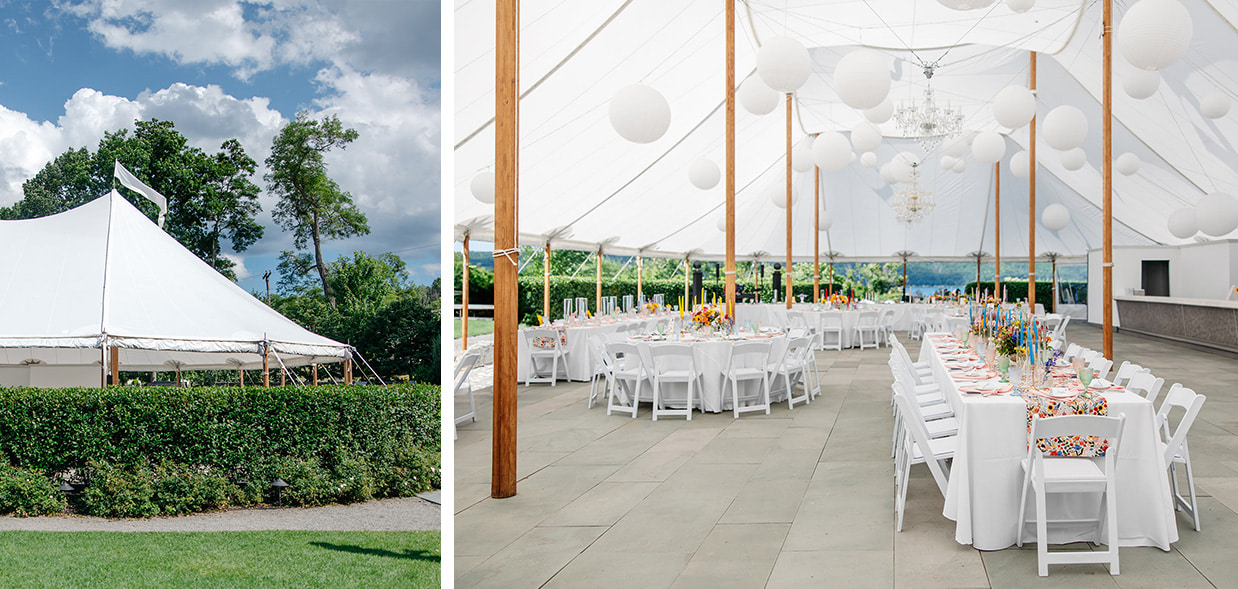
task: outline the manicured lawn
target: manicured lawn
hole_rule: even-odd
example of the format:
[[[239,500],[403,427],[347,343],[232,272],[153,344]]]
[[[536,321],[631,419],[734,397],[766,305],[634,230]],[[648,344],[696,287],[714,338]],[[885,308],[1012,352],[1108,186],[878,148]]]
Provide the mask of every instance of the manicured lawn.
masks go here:
[[[343,532],[265,531],[258,532],[170,533],[56,532],[0,532],[0,587],[339,587],[438,587],[440,583],[440,535],[439,531],[410,532]]]
[[[493,319],[469,318],[469,333],[470,337],[484,335],[493,333]],[[463,336],[462,322],[459,317],[454,320],[454,338],[459,339]]]

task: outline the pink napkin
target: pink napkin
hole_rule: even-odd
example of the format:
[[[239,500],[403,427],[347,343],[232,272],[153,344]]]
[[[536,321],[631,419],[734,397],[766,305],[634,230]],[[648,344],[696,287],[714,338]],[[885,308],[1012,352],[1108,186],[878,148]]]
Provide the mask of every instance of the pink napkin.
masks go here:
[[[997,377],[997,373],[993,372],[988,372],[981,375],[971,376],[964,374],[955,374],[950,376],[956,380],[970,380],[974,381],[981,380],[986,380]]]
[[[1006,383],[995,389],[987,390],[983,390],[976,387],[960,387],[960,391],[965,393],[998,394],[1004,394],[1013,390],[1013,384],[1010,383]]]

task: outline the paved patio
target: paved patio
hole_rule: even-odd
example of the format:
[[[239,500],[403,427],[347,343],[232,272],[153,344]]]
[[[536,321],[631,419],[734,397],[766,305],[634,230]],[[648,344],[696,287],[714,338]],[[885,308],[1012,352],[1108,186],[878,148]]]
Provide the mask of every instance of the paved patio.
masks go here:
[[[455,586],[460,587],[918,587],[1235,587],[1238,579],[1238,360],[1120,334],[1115,337],[1115,359],[1136,361],[1171,383],[1180,382],[1209,397],[1189,436],[1204,531],[1196,534],[1185,514],[1178,517],[1181,540],[1167,553],[1154,548],[1122,548],[1120,576],[1111,577],[1103,565],[1056,565],[1046,580],[1037,577],[1035,545],[985,553],[954,542],[954,523],[941,516],[943,500],[923,464],[913,468],[903,532],[895,533],[893,469],[889,455],[891,379],[886,349],[817,352],[824,394],[818,401],[788,411],[784,402],[769,415],[696,414],[691,422],[674,418],[652,422],[647,407],[637,419],[586,409],[589,383],[519,386],[518,496],[503,500],[490,499],[490,390],[478,391],[478,422],[462,425],[455,446]],[[1099,350],[1100,330],[1072,324],[1068,339]],[[914,356],[919,343],[908,342]]]

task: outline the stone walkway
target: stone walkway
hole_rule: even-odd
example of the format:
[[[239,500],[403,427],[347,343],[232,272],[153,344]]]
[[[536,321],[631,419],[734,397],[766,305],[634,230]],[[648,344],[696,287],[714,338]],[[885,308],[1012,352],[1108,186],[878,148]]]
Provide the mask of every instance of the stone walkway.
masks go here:
[[[455,586],[460,587],[981,587],[1062,586],[1087,587],[1230,587],[1238,585],[1238,424],[1238,361],[1120,334],[1115,339],[1115,359],[1136,361],[1166,379],[1166,389],[1179,380],[1209,398],[1190,435],[1204,530],[1197,534],[1185,516],[1178,517],[1181,540],[1167,553],[1154,548],[1123,548],[1121,574],[1113,578],[1102,565],[1054,566],[1048,579],[1037,578],[1035,545],[985,553],[954,542],[954,523],[941,516],[943,500],[924,465],[913,468],[903,532],[894,531],[888,350],[818,352],[824,393],[820,400],[791,410],[779,404],[770,415],[697,414],[690,423],[677,418],[651,422],[647,407],[637,420],[586,408],[588,382],[519,387],[519,495],[505,500],[490,499],[490,391],[478,389],[479,421],[461,425],[455,448]],[[1100,348],[1099,329],[1071,325],[1069,337],[1087,347]]]

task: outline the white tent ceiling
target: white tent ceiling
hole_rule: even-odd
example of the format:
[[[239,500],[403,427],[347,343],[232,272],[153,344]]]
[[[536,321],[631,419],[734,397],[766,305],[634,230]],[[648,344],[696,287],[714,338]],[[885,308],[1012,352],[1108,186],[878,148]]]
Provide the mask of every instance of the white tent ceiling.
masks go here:
[[[30,220],[0,221],[0,320],[0,365],[42,364],[83,366],[102,363],[101,346],[118,348],[122,370],[222,369],[261,368],[263,342],[287,365],[335,362],[351,357],[349,346],[312,333],[287,319],[215,271],[163,231],[114,190],[110,194],[63,213]]]
[[[725,236],[715,227],[724,202],[724,186],[702,191],[688,183],[687,167],[701,157],[724,163],[724,19],[722,3],[615,0],[570,3],[542,0],[522,1],[519,229],[522,244],[591,249],[604,242],[606,253],[722,258]],[[1029,144],[1028,129],[1000,129],[988,106],[1001,87],[1028,83],[1030,50],[1038,51],[1038,121],[1059,104],[1074,104],[1089,116],[1086,167],[1068,172],[1039,133],[1037,210],[1058,202],[1071,210],[1071,225],[1056,233],[1037,225],[1037,251],[1079,256],[1101,245],[1101,78],[1100,3],[1075,0],[1039,0],[1027,14],[1012,13],[1001,0],[982,10],[956,12],[934,1],[754,0],[737,4],[737,81],[753,74],[759,40],[787,34],[810,48],[814,73],[794,97],[794,142],[821,131],[847,132],[864,117],[841,102],[832,88],[834,64],[857,44],[875,48],[891,61],[893,100],[919,98],[926,83],[919,63],[940,63],[932,84],[938,99],[962,107],[968,129],[1003,131],[1008,146],[1002,164],[1002,256],[1027,257],[1028,183],[1009,174],[1009,157]],[[1185,243],[1167,232],[1166,217],[1211,191],[1238,191],[1238,130],[1235,112],[1215,121],[1198,114],[1199,96],[1215,88],[1238,98],[1238,35],[1234,27],[1238,8],[1218,1],[1186,1],[1196,29],[1187,56],[1162,72],[1162,84],[1154,96],[1140,101],[1123,94],[1120,77],[1130,69],[1114,48],[1114,156],[1130,150],[1143,161],[1138,174],[1114,178],[1115,245]],[[901,250],[915,251],[924,259],[960,258],[975,250],[994,252],[993,167],[970,159],[963,174],[941,171],[939,150],[926,155],[914,141],[903,139],[892,121],[880,126],[886,138],[877,153],[883,163],[902,150],[925,155],[924,185],[936,195],[937,208],[928,219],[909,226],[897,222],[889,203],[895,190],[858,162],[839,172],[822,172],[822,197],[835,222],[820,246],[851,259],[888,257]],[[492,207],[475,200],[468,191],[472,176],[493,166],[494,5],[462,0],[456,6],[455,176],[453,180],[457,228],[483,240],[492,236]],[[784,211],[771,205],[769,192],[784,190],[785,113],[782,107],[761,117],[736,108],[737,254],[743,259],[758,251],[780,259],[785,251]],[[641,146],[621,139],[608,122],[608,102],[620,88],[639,82],[659,90],[671,104],[671,125],[662,139]],[[793,255],[801,260],[812,258],[812,172],[794,174]],[[1115,1],[1117,30],[1129,1]]]

